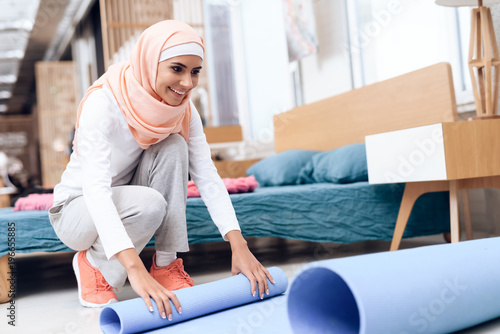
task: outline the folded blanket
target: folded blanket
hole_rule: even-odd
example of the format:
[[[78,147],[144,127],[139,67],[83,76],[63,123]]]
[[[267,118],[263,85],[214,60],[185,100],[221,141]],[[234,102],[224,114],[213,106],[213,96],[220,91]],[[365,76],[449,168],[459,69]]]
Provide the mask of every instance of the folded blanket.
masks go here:
[[[233,178],[223,178],[224,185],[230,194],[239,193],[251,192],[259,186],[258,182],[253,175],[247,177]],[[196,186],[193,181],[188,181],[188,197],[200,197],[200,193],[198,191]]]
[[[41,210],[49,210],[53,203],[53,193],[46,193],[44,194],[31,194],[25,197],[22,197],[16,200],[13,211]]]

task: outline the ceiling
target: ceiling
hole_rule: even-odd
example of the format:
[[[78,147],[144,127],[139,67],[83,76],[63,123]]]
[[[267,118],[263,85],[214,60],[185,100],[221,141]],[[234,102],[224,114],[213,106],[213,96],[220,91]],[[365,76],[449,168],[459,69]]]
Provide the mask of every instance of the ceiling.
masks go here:
[[[59,60],[67,49],[78,23],[87,12],[95,0],[0,0],[0,115],[30,114],[35,98],[35,62],[42,60]]]

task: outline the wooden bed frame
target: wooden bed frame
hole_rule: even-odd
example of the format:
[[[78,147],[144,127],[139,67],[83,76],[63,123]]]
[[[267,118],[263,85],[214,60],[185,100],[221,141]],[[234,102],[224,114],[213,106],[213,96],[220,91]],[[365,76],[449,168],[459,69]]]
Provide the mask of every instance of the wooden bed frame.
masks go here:
[[[274,117],[275,139],[276,153],[291,149],[329,150],[350,144],[363,142],[366,135],[424,125],[458,120],[450,64],[440,63],[408,74],[353,90],[346,93],[288,111]],[[0,303],[8,302],[9,273],[7,255],[0,259]],[[219,141],[219,134],[208,133],[207,137],[213,142]],[[229,132],[240,138],[238,127],[232,127]]]
[[[276,153],[292,149],[304,149],[325,151],[351,144],[364,142],[365,136],[375,134],[437,123],[458,121],[458,116],[451,67],[448,63],[439,63],[431,66],[339,95],[293,109],[274,117]],[[421,187],[413,184],[418,189],[412,192],[410,188],[406,187],[390,250],[396,250],[403,235],[404,228],[415,201],[419,196],[427,192],[449,190],[445,187]],[[463,194],[465,223],[469,238],[471,228],[469,202],[466,190]],[[444,238],[450,239],[449,233]],[[411,192],[407,196],[408,188]],[[405,200],[405,196],[412,197]]]
[[[354,90],[310,104],[298,107],[274,117],[275,147],[277,153],[291,149],[306,149],[326,151],[350,144],[364,142],[366,135],[391,131],[436,123],[457,121],[458,117],[451,68],[448,63],[439,63],[413,72]]]

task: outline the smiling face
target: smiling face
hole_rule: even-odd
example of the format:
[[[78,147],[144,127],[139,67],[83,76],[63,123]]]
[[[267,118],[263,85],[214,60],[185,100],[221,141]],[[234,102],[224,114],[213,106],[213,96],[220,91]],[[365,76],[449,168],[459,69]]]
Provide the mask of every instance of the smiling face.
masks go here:
[[[193,55],[184,55],[171,58],[161,62],[158,65],[158,69],[155,88],[158,95],[168,104],[174,106],[180,105],[188,92],[197,86],[202,63],[202,59],[200,57]]]

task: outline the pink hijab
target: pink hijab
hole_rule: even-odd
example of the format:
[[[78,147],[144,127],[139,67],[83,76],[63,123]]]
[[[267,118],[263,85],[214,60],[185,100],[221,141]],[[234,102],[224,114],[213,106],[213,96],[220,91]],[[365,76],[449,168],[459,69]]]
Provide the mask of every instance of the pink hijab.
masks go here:
[[[184,98],[180,105],[176,106],[169,105],[156,93],[155,88],[159,57],[162,51],[177,45],[194,42],[203,46],[203,41],[200,35],[191,27],[185,23],[173,20],[166,20],[152,25],[143,32],[133,50],[129,60],[110,66],[105,74],[98,79],[86,92],[78,107],[76,129],[79,127],[79,120],[85,101],[94,90],[101,89],[104,84],[110,89],[129,126],[131,132],[141,148],[146,149],[151,145],[158,143],[173,133],[178,133],[188,142],[191,115],[190,98],[190,91]]]

